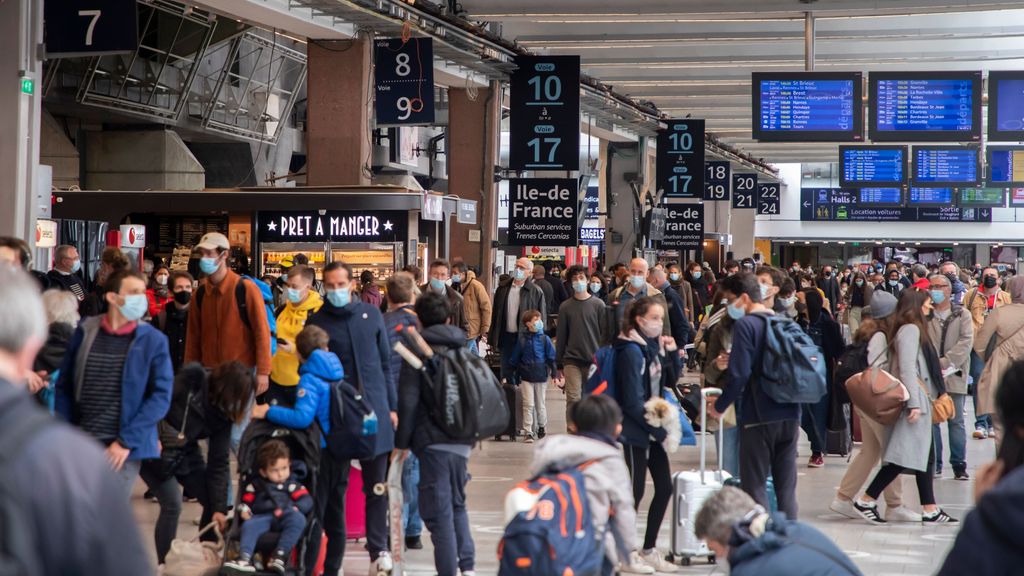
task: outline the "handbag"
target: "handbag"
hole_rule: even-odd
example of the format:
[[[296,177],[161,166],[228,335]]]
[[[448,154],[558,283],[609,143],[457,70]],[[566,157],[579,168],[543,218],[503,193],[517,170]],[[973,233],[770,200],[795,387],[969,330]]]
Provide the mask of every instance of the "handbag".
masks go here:
[[[932,424],[941,424],[953,418],[955,409],[952,399],[947,392],[942,392],[938,397],[931,401],[932,409],[931,416]],[[927,389],[922,380],[918,379],[918,383],[927,398],[929,396]]]
[[[224,547],[223,537],[215,521],[205,527],[191,540],[174,539],[166,556],[164,569],[162,573],[165,576],[191,576],[202,575],[208,572],[213,573],[221,566],[221,553]],[[217,542],[200,542],[198,538],[211,529],[215,531]]]
[[[872,366],[852,376],[846,381],[845,386],[852,403],[863,412],[865,416],[880,424],[888,426],[894,423],[899,417],[909,399],[909,392],[901,381],[891,374],[878,367]]]

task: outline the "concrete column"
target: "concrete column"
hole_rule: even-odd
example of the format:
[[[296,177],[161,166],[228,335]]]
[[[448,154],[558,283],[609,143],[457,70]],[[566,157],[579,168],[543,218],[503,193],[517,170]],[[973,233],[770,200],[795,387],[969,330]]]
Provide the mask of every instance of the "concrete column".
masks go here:
[[[733,238],[733,242],[730,248],[737,260],[752,256],[754,249],[755,210],[751,209],[733,209],[730,224],[730,232]]]
[[[323,185],[370,185],[369,165],[372,143],[370,138],[369,123],[372,106],[368,103],[372,97],[370,39],[361,38],[350,41],[311,40],[307,45],[308,68],[307,83],[307,184],[312,186]]]
[[[606,249],[605,264],[610,265],[617,262],[626,262],[633,257],[634,249],[639,246],[640,238],[636,231],[641,216],[630,181],[635,182],[640,176],[640,149],[637,143],[608,142],[607,146],[605,176],[604,183],[608,196],[605,245]]]
[[[481,282],[489,283],[492,276],[493,252],[491,245],[497,227],[497,193],[493,178],[500,134],[500,99],[496,93],[498,86],[495,82],[490,89],[477,89],[474,99],[466,89],[449,89],[449,124],[445,143],[447,158],[449,194],[478,202],[477,225],[458,224],[453,216],[451,223],[450,254],[453,259],[460,259],[468,264],[481,266]],[[480,231],[479,241],[469,241],[470,231]]]
[[[34,245],[35,235],[35,223],[38,207],[36,200],[36,181],[39,162],[41,105],[42,63],[39,58],[42,40],[43,4],[37,0],[9,0],[0,4],[0,76],[6,80],[0,88],[0,124],[4,135],[0,142],[0,234],[19,237]],[[31,81],[31,95],[23,91],[23,81]]]

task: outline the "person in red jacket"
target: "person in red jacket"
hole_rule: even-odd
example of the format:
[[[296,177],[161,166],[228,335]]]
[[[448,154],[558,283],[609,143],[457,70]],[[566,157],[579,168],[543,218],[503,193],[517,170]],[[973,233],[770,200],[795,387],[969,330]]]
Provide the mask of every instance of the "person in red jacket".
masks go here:
[[[170,291],[169,282],[170,273],[168,267],[162,266],[155,269],[150,280],[149,287],[146,291],[149,317],[155,319],[174,298]]]

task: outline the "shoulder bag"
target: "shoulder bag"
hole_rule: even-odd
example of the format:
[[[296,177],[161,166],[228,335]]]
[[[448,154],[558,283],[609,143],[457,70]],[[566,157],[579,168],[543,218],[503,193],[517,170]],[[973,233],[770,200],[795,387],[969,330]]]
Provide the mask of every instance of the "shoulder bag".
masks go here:
[[[853,375],[845,382],[845,386],[852,403],[868,417],[874,421],[887,426],[893,424],[899,417],[909,399],[909,392],[904,384],[897,378],[879,366],[879,359],[863,371]],[[891,341],[887,347],[892,347]]]

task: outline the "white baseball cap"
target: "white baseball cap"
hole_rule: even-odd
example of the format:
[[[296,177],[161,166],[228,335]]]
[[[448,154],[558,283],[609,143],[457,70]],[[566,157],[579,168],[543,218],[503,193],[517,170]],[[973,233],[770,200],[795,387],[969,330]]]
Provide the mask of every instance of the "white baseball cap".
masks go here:
[[[218,249],[225,250],[230,250],[230,245],[228,239],[223,234],[214,232],[205,234],[201,239],[197,247],[201,249],[210,250]]]

